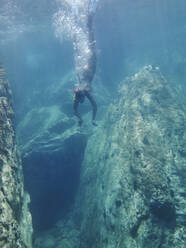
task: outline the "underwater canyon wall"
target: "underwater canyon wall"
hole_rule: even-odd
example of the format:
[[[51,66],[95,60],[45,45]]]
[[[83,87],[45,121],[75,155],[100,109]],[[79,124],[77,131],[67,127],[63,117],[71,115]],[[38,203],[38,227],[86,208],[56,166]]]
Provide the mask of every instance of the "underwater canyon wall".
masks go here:
[[[98,122],[98,126],[85,132],[86,126],[79,130],[75,121],[72,116],[68,116],[62,111],[57,103],[53,106],[42,107],[31,111],[18,128],[20,133],[28,129],[29,125],[41,128],[37,130],[31,128],[33,136],[23,140],[21,149],[23,154],[25,180],[27,188],[31,195],[32,211],[35,221],[35,231],[36,237],[34,243],[35,248],[67,247],[72,248],[150,248],[184,248],[186,233],[186,215],[185,184],[186,172],[185,168],[186,160],[185,108],[180,101],[177,92],[173,91],[170,85],[165,79],[158,68],[147,66],[132,77],[126,79],[119,87],[118,96]],[[84,116],[86,124],[90,116]],[[37,120],[37,125],[30,120]]]
[[[117,248],[122,247],[131,248],[159,248],[184,248],[186,244],[186,214],[185,210],[186,206],[185,193],[186,159],[185,108],[179,104],[177,95],[171,89],[159,70],[148,65],[132,77],[125,80],[120,87],[118,99],[110,107],[102,125],[89,140],[85,152],[84,161],[81,168],[80,186],[76,204],[74,219],[75,223],[81,227],[79,248]]]
[[[0,64],[0,248],[32,248],[32,222],[30,213],[28,209],[29,198],[28,194],[24,192],[23,181],[22,166],[19,154],[18,153],[16,142],[14,126],[14,113],[12,107],[12,97],[10,88],[8,80],[7,81],[4,69]]]

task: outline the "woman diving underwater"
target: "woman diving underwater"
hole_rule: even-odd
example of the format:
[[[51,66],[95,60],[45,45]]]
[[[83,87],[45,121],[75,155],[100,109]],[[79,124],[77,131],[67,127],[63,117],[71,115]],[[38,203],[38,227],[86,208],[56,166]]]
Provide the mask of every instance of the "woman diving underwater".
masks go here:
[[[74,54],[75,60],[75,64],[77,77],[79,82],[75,86],[73,90],[74,95],[73,100],[74,100],[73,105],[74,113],[79,120],[79,125],[81,126],[83,122],[78,110],[79,103],[83,103],[86,96],[90,102],[92,106],[92,125],[96,125],[95,119],[97,110],[97,105],[92,95],[92,90],[91,83],[94,77],[96,70],[96,54],[95,47],[96,43],[94,39],[94,35],[92,25],[94,13],[92,9],[92,4],[94,3],[90,0],[88,2],[87,14],[83,16],[84,20],[83,21],[83,28],[81,24],[77,26],[77,28],[73,36]],[[77,20],[75,25],[79,24]]]

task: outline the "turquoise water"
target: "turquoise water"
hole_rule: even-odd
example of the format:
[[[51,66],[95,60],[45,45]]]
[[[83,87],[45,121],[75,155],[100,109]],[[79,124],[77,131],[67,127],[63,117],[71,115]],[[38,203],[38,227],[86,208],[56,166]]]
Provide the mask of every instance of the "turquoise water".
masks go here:
[[[69,116],[73,115],[71,103],[66,103],[62,94],[63,84],[56,94],[55,89],[59,88],[59,83],[69,81],[64,87],[68,92],[72,92],[72,85],[77,81],[76,72],[76,65],[74,61],[73,36],[73,31],[77,29],[71,19],[72,15],[65,1],[61,0],[51,1],[47,0],[37,1],[0,0],[0,59],[3,63],[12,86],[15,110],[18,124],[22,121],[28,112],[35,108],[47,107],[55,103]],[[94,16],[93,29],[96,42],[97,68],[93,83],[93,88],[98,89],[100,84],[114,97],[120,82],[126,77],[134,74],[142,67],[149,64],[159,68],[170,84],[179,94],[179,101],[185,103],[186,81],[186,0],[180,0],[105,0],[93,1],[93,10]],[[32,205],[33,217],[33,222],[37,230],[49,228],[55,222],[58,215],[52,220],[52,214],[48,222],[43,219],[39,220],[38,210]],[[74,11],[79,11],[78,16],[79,25],[83,25],[86,8],[81,8],[82,1],[69,1],[67,3],[73,6]],[[59,207],[63,207],[64,196],[59,203],[55,199],[52,209],[58,213]],[[23,130],[26,137],[34,130],[34,119],[32,130]],[[29,181],[27,186],[33,194],[32,183]],[[57,200],[61,192],[53,190],[51,194],[55,191]],[[99,97],[106,97],[106,93],[102,92]],[[68,188],[64,194],[69,195]],[[65,203],[68,209],[68,199]],[[41,197],[44,202],[46,196]],[[85,48],[83,42],[82,52]],[[76,173],[80,173],[78,168]],[[71,169],[67,173],[72,173]],[[61,187],[57,184],[56,188]]]
[[[150,64],[161,67],[162,72],[168,76],[176,84],[185,84],[185,59],[186,51],[185,47],[186,25],[186,15],[185,10],[186,4],[184,0],[142,1],[100,0],[95,14],[94,23],[95,38],[97,43],[97,54],[98,58],[97,67],[97,77],[109,88],[116,88],[118,83],[126,76],[133,74],[143,65]],[[13,87],[15,91],[16,102],[19,103],[20,97],[24,97],[25,105],[29,108],[29,99],[35,101],[34,95],[40,90],[45,89],[52,81],[56,81],[61,78],[70,71],[74,69],[74,64],[72,42],[70,38],[64,38],[62,42],[56,35],[56,28],[54,25],[54,15],[63,8],[62,1],[42,1],[36,2],[28,1],[24,2],[16,1],[5,1],[1,0],[0,21],[0,56],[4,63]],[[67,35],[61,33],[61,37]]]

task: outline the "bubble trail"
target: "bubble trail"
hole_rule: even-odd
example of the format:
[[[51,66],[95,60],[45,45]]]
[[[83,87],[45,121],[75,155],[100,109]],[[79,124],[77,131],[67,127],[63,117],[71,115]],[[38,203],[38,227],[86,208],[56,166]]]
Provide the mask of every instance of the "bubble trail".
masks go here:
[[[63,41],[65,39],[69,39],[73,40],[74,55],[76,74],[78,78],[79,84],[82,88],[88,87],[90,88],[96,69],[96,52],[95,47],[96,43],[94,37],[93,29],[92,25],[98,2],[98,0],[73,0],[65,1],[58,0],[59,8],[58,12],[54,14],[53,19],[53,24],[55,28],[55,33],[58,38]]]

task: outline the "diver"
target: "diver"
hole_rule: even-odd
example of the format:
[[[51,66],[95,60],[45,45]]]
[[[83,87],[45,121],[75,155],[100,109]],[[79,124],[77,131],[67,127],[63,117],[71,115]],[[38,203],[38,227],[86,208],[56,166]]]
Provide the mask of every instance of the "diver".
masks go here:
[[[95,43],[93,29],[92,30],[93,13],[91,10],[90,12],[88,7],[88,12],[86,23],[86,30],[82,30],[81,37],[76,34],[74,36],[74,45],[76,64],[76,71],[79,82],[73,89],[74,95],[73,99],[74,101],[73,105],[74,113],[78,118],[79,120],[79,126],[81,126],[83,122],[83,121],[80,114],[79,115],[78,109],[79,103],[83,103],[85,99],[86,96],[90,102],[92,106],[92,124],[96,126],[96,124],[95,119],[97,110],[97,106],[96,102],[92,96],[91,83],[94,77],[96,69],[96,58]],[[82,47],[80,43],[81,42],[80,38],[82,38],[82,35],[86,41],[86,47]],[[84,62],[83,66],[78,66],[82,64]],[[85,55],[85,51],[87,51],[86,53]]]

